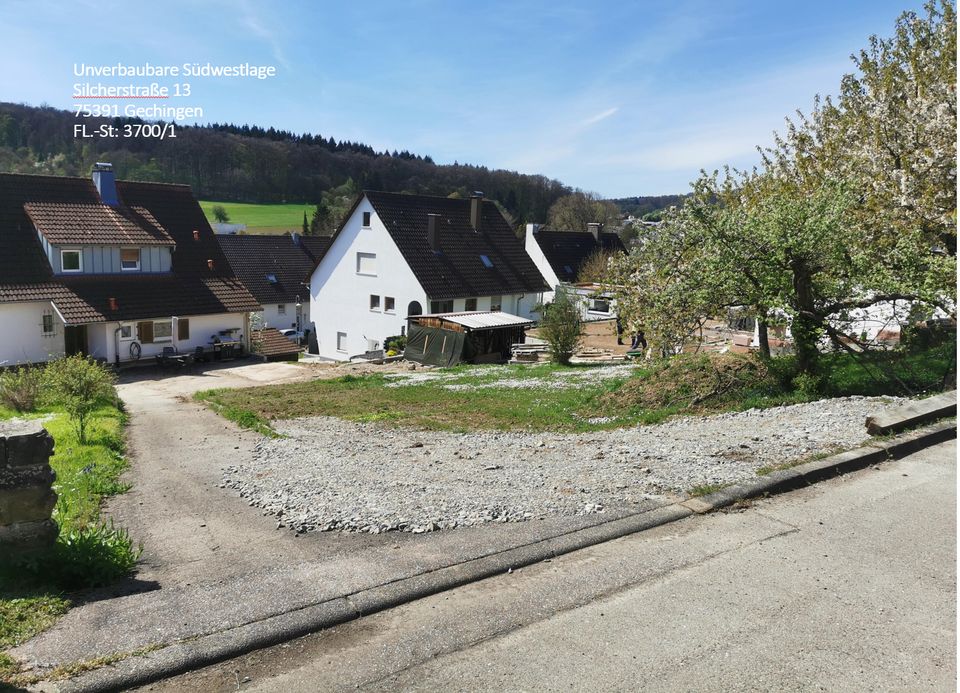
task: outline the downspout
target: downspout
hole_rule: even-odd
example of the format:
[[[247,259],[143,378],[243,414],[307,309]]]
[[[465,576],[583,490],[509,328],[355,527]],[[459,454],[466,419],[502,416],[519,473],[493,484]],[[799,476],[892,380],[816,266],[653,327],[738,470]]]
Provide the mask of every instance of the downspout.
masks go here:
[[[118,322],[117,325],[118,325],[114,332],[115,342],[115,365],[118,366],[120,365],[119,346],[119,336],[121,329],[121,323]]]

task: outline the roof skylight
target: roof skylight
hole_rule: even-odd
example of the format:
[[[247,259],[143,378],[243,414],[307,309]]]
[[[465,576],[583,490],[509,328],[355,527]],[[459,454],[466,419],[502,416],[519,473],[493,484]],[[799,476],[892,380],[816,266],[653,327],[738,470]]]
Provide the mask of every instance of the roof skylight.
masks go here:
[[[480,255],[481,262],[483,263],[485,267],[489,268],[493,268],[494,264],[487,255]]]

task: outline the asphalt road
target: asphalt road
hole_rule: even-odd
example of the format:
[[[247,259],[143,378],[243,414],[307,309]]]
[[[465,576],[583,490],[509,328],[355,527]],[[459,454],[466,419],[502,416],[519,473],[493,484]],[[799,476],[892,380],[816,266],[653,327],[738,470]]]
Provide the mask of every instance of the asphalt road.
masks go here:
[[[956,444],[954,440],[906,458],[727,512],[694,517],[424,599],[282,645],[149,686],[148,690],[257,691],[376,690],[468,691],[541,690],[785,691],[956,690]]]

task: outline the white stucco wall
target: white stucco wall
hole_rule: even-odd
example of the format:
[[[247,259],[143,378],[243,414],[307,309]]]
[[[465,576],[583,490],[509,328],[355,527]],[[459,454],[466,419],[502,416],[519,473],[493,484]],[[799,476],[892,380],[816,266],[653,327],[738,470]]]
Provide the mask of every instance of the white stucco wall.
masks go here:
[[[9,366],[21,363],[30,363],[43,362],[64,355],[64,324],[53,310],[50,302],[0,303],[0,366]],[[52,335],[44,335],[42,331],[43,312],[53,312],[54,329]]]
[[[525,249],[528,255],[537,267],[550,287],[554,287],[554,290],[546,291],[538,295],[538,301],[544,303],[548,303],[552,302],[555,294],[555,289],[561,282],[547,260],[539,244],[534,237],[534,232],[540,225],[529,223],[526,225],[525,242]],[[528,314],[523,317],[530,317]]]
[[[295,302],[285,303],[285,314],[281,315],[279,309],[279,304],[275,303],[263,305],[264,310],[258,313],[264,327],[270,327],[282,330],[296,327],[296,306]],[[309,327],[310,317],[310,300],[304,288],[304,293],[301,297],[302,323],[305,329]]]
[[[350,217],[311,277],[310,316],[316,326],[319,354],[326,358],[345,360],[368,350],[368,340],[375,340],[381,348],[386,337],[400,334],[405,327],[408,303],[418,301],[426,314],[429,310],[429,300],[367,199],[363,199]],[[357,252],[376,254],[376,276],[357,273]],[[387,296],[395,298],[395,309],[391,314],[383,310]],[[371,294],[380,296],[380,311],[370,310]],[[371,212],[371,227],[362,228],[363,212]],[[346,334],[341,351],[337,349],[337,333]]]
[[[173,321],[172,340],[147,344],[140,342],[136,329],[136,324],[141,321],[99,323],[87,325],[87,346],[89,355],[104,359],[109,363],[115,363],[118,343],[121,362],[131,361],[130,344],[135,341],[141,344],[141,353],[140,360],[151,358],[162,353],[164,346],[174,346],[182,353],[192,352],[196,346],[211,347],[212,336],[224,330],[235,328],[239,330],[238,335],[243,334],[243,339],[247,339],[245,319],[246,313],[227,313],[223,314],[192,316],[184,316],[190,321],[189,338],[184,340],[177,339],[178,330],[177,321]],[[132,325],[133,339],[123,339],[115,332],[123,325]],[[169,316],[152,318],[152,320],[170,320]]]

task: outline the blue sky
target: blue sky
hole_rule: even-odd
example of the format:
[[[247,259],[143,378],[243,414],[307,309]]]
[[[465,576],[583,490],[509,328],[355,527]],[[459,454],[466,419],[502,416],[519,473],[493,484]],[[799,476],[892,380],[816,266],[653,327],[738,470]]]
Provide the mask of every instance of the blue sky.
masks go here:
[[[253,0],[139,2],[0,0],[0,100],[72,107],[73,64],[180,64],[190,62],[272,64],[279,72],[272,80],[192,80],[194,97],[178,105],[201,105],[209,121],[259,124],[365,142],[378,149],[404,149],[432,156],[439,164],[457,161],[542,174],[608,197],[684,192],[701,168],[757,163],[756,145],[765,145],[794,109],[809,109],[814,95],[835,92],[842,73],[851,71],[850,54],[866,45],[869,34],[891,35],[896,17],[904,10],[921,8],[917,0],[762,1],[584,2],[525,0],[462,3],[422,0],[383,2],[260,2]]]

